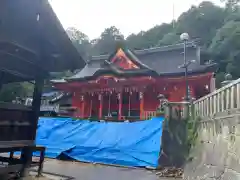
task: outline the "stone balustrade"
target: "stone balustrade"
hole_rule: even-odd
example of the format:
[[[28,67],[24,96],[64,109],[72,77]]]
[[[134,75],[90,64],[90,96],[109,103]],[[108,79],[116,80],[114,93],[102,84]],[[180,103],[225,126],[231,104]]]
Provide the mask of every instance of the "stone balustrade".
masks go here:
[[[196,115],[201,118],[198,122],[198,137],[196,142],[190,153],[191,159],[184,167],[184,179],[192,180],[203,179],[216,179],[221,180],[240,179],[240,116],[240,78],[215,91],[201,98],[194,102],[194,107]]]
[[[238,79],[227,85],[203,97],[195,101],[194,103],[196,115],[202,117],[209,117],[216,116],[216,114],[223,112],[229,111],[240,108],[240,79]]]

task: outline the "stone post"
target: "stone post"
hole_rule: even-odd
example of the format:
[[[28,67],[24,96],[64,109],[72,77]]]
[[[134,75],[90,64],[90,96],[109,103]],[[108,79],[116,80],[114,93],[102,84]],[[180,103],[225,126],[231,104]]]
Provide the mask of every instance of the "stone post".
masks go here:
[[[190,106],[189,108],[190,102],[185,101],[181,104],[183,104],[183,116],[182,116],[185,121],[189,116],[190,114],[189,115],[190,111]]]
[[[157,116],[164,116],[165,118],[170,116],[171,112],[171,110],[170,110],[168,105],[168,101],[163,94],[159,94],[157,98],[158,98],[159,102],[159,105],[157,109]]]

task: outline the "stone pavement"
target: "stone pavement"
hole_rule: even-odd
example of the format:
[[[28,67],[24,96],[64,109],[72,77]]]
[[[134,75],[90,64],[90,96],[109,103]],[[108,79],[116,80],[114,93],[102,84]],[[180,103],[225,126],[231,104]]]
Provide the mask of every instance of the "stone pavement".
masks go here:
[[[43,172],[56,174],[74,177],[77,180],[171,180],[168,178],[161,178],[161,179],[153,172],[144,169],[116,167],[114,166],[109,166],[94,164],[83,163],[77,162],[62,161],[51,159],[46,159],[44,166]]]

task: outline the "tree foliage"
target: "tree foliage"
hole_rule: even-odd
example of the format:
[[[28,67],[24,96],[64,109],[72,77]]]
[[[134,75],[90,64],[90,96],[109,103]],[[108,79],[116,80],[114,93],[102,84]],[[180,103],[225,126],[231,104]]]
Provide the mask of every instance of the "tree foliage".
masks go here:
[[[73,44],[82,56],[86,56],[86,58],[89,54],[89,51],[91,51],[91,46],[92,46],[91,44],[88,36],[82,32],[73,27],[71,27],[66,30],[66,31],[69,37],[73,43]]]
[[[226,72],[232,74],[233,77],[236,78],[240,77],[240,73],[238,70],[238,68],[240,64],[240,21],[229,21],[218,30],[214,38],[213,39],[211,44],[209,48],[210,52],[220,58],[216,60],[218,62],[221,69]]]
[[[236,13],[226,11],[227,8],[222,8],[215,5],[212,2],[204,1],[198,5],[200,6],[193,6],[187,11],[181,14],[179,18],[175,21],[168,24],[164,23],[160,25],[155,26],[147,31],[141,31],[136,34],[132,34],[125,38],[125,41],[129,48],[134,49],[141,49],[164,45],[167,45],[180,42],[179,35],[184,32],[188,32],[192,39],[199,39],[206,50],[209,47],[219,28],[221,28],[227,21],[240,19],[239,13],[235,12]],[[124,38],[119,29],[114,26],[112,26],[105,29],[101,34],[99,38],[90,41],[84,36],[79,36],[82,42],[82,37],[88,40],[88,43],[91,44],[91,49],[87,52],[92,55],[97,55],[102,54],[111,53],[115,45],[116,41],[116,36],[120,35]]]
[[[232,12],[236,11],[239,7],[238,4],[239,6],[240,0],[222,0],[222,2],[225,2],[226,8],[227,10]]]
[[[223,79],[225,73],[231,73],[234,78],[240,78],[240,72],[238,69],[240,62],[240,13],[239,4],[240,0],[222,0],[227,5],[223,8],[215,5],[212,2],[204,1],[197,6],[193,6],[188,10],[180,15],[180,16],[177,20],[170,23],[165,23],[155,26],[147,31],[141,31],[136,34],[132,34],[125,38],[117,27],[114,26],[108,27],[101,33],[100,37],[93,40],[90,40],[88,36],[79,30],[73,27],[67,28],[67,33],[75,46],[80,53],[86,60],[92,55],[99,55],[112,53],[116,46],[116,40],[120,37],[124,40],[127,46],[132,49],[142,49],[159,46],[172,44],[180,42],[179,35],[184,32],[188,32],[192,39],[198,39],[203,47],[202,60],[206,62],[211,59],[219,64],[219,71],[217,75],[217,84],[218,86]],[[29,91],[25,85],[16,84],[4,87],[4,88],[0,94],[0,99],[4,98],[11,99],[11,97],[18,95],[25,94],[24,92]],[[64,72],[57,75],[56,77],[68,76],[70,72]]]
[[[4,85],[3,86],[0,93],[0,100],[6,102],[11,102],[17,98],[15,97],[24,97],[31,96],[31,95],[33,91],[33,85],[32,85],[28,83],[12,83]]]
[[[157,46],[168,45],[180,42],[179,35],[184,32],[188,32],[192,39],[197,39],[201,46],[203,51],[202,56],[202,62],[206,61],[213,60],[219,64],[219,75],[217,75],[217,82],[222,82],[225,73],[231,73],[236,78],[240,77],[240,72],[238,72],[236,67],[240,64],[238,58],[240,54],[238,50],[240,41],[239,34],[240,19],[239,0],[223,0],[226,5],[224,8],[214,5],[212,2],[204,1],[197,6],[193,6],[188,10],[180,15],[178,19],[168,24],[164,23],[156,26],[146,31],[141,31],[136,34],[132,34],[125,38],[125,42],[130,49],[143,49]],[[116,41],[116,36],[122,35],[120,31],[117,27],[114,26],[106,28],[99,38],[92,41],[87,41],[92,45],[88,52],[91,55],[95,55],[111,53],[115,47]],[[80,36],[81,38],[88,39],[86,36]]]
[[[123,40],[124,38],[124,37],[121,33],[119,29],[114,26],[112,26],[110,27],[105,29],[104,32],[102,32],[99,38],[95,40],[95,44],[93,45],[93,49],[92,53],[95,55],[104,54],[108,54],[113,52],[115,48],[116,44],[116,41],[120,36]]]

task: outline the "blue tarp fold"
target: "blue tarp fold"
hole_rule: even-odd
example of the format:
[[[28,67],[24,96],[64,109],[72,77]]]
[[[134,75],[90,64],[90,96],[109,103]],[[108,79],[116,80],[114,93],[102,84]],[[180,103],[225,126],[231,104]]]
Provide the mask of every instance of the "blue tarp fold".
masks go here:
[[[40,118],[38,126],[36,142],[38,145],[42,145],[46,147],[46,156],[52,158],[57,158],[61,153],[71,158],[79,161],[96,163],[111,164],[127,166],[143,167],[147,166],[156,167],[158,164],[158,160],[161,143],[162,127],[163,118],[154,118],[150,120],[131,123],[101,122],[94,122],[86,120],[74,120],[70,118]]]

